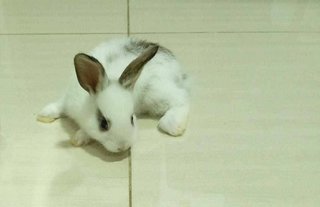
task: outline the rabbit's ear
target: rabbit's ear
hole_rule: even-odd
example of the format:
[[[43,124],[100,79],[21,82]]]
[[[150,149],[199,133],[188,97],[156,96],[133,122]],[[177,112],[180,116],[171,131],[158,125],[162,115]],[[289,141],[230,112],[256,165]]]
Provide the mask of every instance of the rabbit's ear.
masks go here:
[[[154,57],[158,50],[159,46],[158,45],[154,45],[148,48],[128,65],[122,74],[119,79],[119,82],[123,87],[128,88],[133,87],[141,72],[144,65],[150,60]]]
[[[78,81],[82,88],[89,92],[90,94],[94,94],[102,90],[104,80],[106,75],[103,67],[99,61],[93,57],[85,54],[83,53],[78,53],[74,58],[74,64]]]

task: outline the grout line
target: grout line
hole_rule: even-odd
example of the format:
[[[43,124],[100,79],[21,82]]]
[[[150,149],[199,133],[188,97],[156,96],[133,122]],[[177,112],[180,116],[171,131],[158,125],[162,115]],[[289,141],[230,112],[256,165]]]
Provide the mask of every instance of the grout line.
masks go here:
[[[132,152],[130,148],[129,153],[129,207],[130,207],[134,206],[132,204],[132,155],[131,151]]]
[[[130,34],[238,34],[236,33],[241,34],[319,34],[320,32],[316,31],[312,32],[294,31],[217,31],[213,32],[205,31],[192,31],[188,32],[133,32]]]
[[[130,2],[131,1],[127,0],[127,35],[130,36]]]
[[[0,33],[0,36],[46,36],[55,35],[59,36],[68,35],[111,35],[109,34],[120,35],[127,34],[127,36],[138,34],[190,34],[319,34],[320,32],[320,31],[309,32],[297,31],[220,31],[212,32],[204,31],[196,32],[198,31],[182,32],[131,32],[130,29],[130,23],[129,10],[127,13],[127,30],[125,33],[121,32],[107,33],[59,33]]]
[[[129,184],[128,188],[129,198],[129,207],[131,207],[133,206],[132,201],[132,150],[130,147],[128,157],[128,168]],[[130,37],[130,0],[127,0],[127,36]]]
[[[0,36],[42,36],[59,35],[90,35],[108,35],[112,34],[119,35],[128,34],[126,33],[116,32],[114,33],[0,33]]]
[[[320,31],[288,31],[282,30],[284,31],[218,31],[215,33],[320,33]]]

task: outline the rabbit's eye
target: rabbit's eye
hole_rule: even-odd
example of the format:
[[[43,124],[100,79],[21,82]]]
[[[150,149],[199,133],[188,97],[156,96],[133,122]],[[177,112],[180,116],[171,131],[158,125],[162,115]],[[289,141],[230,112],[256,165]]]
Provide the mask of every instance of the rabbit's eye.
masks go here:
[[[100,121],[100,130],[103,131],[108,131],[110,127],[110,124],[108,120],[106,120],[103,116]]]
[[[99,125],[99,127],[101,131],[108,131],[110,128],[111,124],[110,120],[105,118],[99,109],[98,111],[97,109],[97,118]]]
[[[134,126],[134,117],[135,116],[131,115],[131,125]]]

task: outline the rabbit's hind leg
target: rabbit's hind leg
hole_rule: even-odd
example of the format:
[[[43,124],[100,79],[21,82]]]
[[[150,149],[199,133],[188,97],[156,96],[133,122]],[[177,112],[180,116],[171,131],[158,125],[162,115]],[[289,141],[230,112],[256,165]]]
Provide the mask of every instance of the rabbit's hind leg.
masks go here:
[[[186,128],[188,119],[189,110],[189,106],[190,105],[186,104],[181,106],[176,106],[169,108],[159,121],[159,126],[158,124],[159,129],[173,136],[179,136],[183,134]]]
[[[161,116],[158,125],[159,130],[173,136],[179,136],[183,134],[186,128],[188,120],[189,110],[189,93],[187,88],[178,85],[174,82],[170,81],[163,81],[159,80],[148,85],[145,90],[140,90],[146,92],[140,94],[140,102],[136,103],[137,108],[141,110],[145,110],[144,112],[153,116]]]
[[[162,114],[163,114],[159,121],[158,128],[162,131],[167,133],[170,135],[175,136],[179,136],[183,134],[187,126],[189,111],[189,96],[187,90],[184,88],[179,88],[174,86],[176,85],[172,85],[166,84],[170,87],[169,88],[166,92],[162,94],[162,97],[167,101],[163,101],[164,103],[168,103],[167,108]]]

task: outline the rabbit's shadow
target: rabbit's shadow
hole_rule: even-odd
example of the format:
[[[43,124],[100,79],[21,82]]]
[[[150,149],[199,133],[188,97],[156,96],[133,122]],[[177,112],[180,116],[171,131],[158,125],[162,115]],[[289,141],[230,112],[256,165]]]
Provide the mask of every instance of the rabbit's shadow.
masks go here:
[[[128,158],[129,154],[129,150],[121,153],[113,153],[108,151],[99,143],[95,141],[91,141],[88,145],[81,147],[85,152],[102,160],[108,162],[116,162]],[[74,136],[74,135],[79,128],[77,124],[72,120],[68,118],[61,118],[60,121],[62,127],[69,137]],[[71,148],[73,147],[69,140],[65,140],[58,143],[57,146],[63,148]]]

